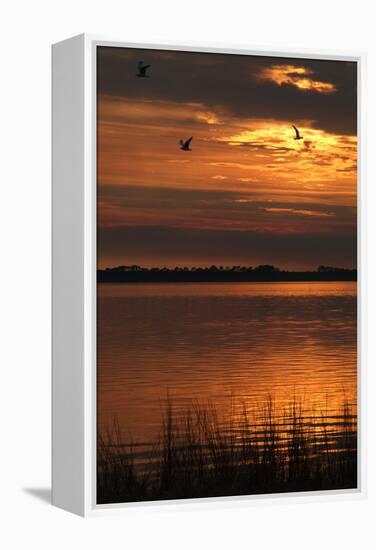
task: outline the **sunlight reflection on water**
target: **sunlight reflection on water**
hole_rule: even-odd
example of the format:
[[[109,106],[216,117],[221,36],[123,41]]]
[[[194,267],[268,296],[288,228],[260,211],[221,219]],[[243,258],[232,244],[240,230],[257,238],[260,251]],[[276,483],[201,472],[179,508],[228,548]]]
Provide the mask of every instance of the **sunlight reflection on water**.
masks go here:
[[[225,412],[231,396],[251,404],[273,394],[277,406],[285,404],[295,395],[302,396],[309,405],[336,411],[345,394],[351,403],[356,403],[356,283],[349,282],[311,283],[293,283],[123,284],[98,284],[98,423],[101,428],[117,416],[124,433],[131,433],[136,441],[155,440],[160,427],[163,403],[168,392],[178,407],[187,406],[193,400],[212,401]]]

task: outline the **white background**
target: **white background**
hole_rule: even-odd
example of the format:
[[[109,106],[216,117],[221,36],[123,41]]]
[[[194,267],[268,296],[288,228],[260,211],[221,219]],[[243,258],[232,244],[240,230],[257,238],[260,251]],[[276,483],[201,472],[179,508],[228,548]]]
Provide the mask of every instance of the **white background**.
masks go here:
[[[0,543],[3,548],[74,549],[78,548],[107,549],[122,547],[131,549],[246,548],[313,548],[368,549],[376,546],[375,361],[375,256],[373,238],[375,234],[375,197],[376,107],[371,98],[376,98],[376,20],[371,1],[324,0],[224,1],[139,0],[135,2],[108,0],[14,1],[2,4],[0,26],[0,141],[1,194],[0,199],[1,316],[0,443]],[[50,506],[47,502],[50,474],[50,44],[82,32],[133,42],[196,41],[246,45],[250,48],[336,49],[345,52],[364,51],[368,53],[367,149],[368,239],[367,250],[369,331],[368,362],[368,496],[367,500],[303,504],[263,505],[206,511],[174,512],[148,512],[85,520]]]

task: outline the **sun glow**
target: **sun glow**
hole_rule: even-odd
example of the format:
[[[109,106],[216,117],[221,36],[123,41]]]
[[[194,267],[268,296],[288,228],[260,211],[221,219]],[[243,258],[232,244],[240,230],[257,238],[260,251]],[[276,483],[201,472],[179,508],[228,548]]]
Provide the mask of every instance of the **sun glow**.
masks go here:
[[[306,181],[324,176],[328,179],[332,179],[338,172],[344,177],[352,177],[356,174],[357,154],[357,136],[347,136],[330,133],[320,129],[311,128],[307,123],[299,124],[299,130],[303,139],[299,140],[294,139],[295,135],[291,123],[278,121],[252,121],[252,129],[244,130],[236,134],[219,138],[220,141],[225,141],[229,146],[244,147],[254,151],[264,151],[268,156],[269,163],[267,167],[271,169],[277,168],[280,173],[287,170],[290,176],[295,172],[305,169]]]

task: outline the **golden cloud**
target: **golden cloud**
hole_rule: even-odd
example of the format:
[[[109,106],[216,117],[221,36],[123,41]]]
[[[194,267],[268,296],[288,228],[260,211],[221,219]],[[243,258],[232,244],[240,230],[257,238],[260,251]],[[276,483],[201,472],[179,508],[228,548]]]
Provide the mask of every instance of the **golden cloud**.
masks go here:
[[[262,80],[268,80],[280,85],[287,84],[292,85],[302,90],[314,91],[318,93],[327,94],[335,92],[336,88],[334,84],[316,80],[310,77],[314,72],[310,69],[304,66],[284,65],[273,65],[273,66],[262,69],[258,76]]]
[[[211,125],[214,124],[219,124],[220,122],[219,118],[217,116],[214,112],[210,111],[199,111],[195,113],[195,117],[198,121],[202,122],[206,122],[206,123]]]
[[[334,212],[325,212],[317,211],[302,209],[287,208],[273,207],[268,207],[266,208],[262,208],[265,212],[272,213],[288,213],[299,216],[318,217],[329,217],[334,216]]]
[[[289,120],[235,117],[220,108],[212,108],[200,103],[182,103],[139,99],[112,98],[101,95],[98,107],[98,178],[101,184],[111,183],[172,188],[228,189],[247,193],[251,188],[253,196],[265,202],[270,199],[291,202],[308,203],[327,204],[337,204],[352,205],[356,199],[357,147],[357,136],[335,134],[316,127],[314,120],[304,119]],[[194,135],[193,154],[183,154],[179,147],[179,138]],[[289,213],[291,224],[308,223],[308,213]],[[263,213],[269,224],[276,224],[279,216]],[[303,139],[296,141],[292,123],[298,127]],[[337,217],[323,217],[322,222],[337,223]],[[310,221],[316,226],[320,218],[311,217]],[[212,121],[217,117],[219,124],[208,123],[208,119]],[[280,213],[285,223],[287,214]]]
[[[190,121],[213,125],[222,123],[219,117],[214,111],[207,109],[205,105],[198,103],[185,102],[187,103],[159,100],[151,100],[142,98],[137,99],[122,97],[113,97],[104,95],[99,97],[98,106],[98,114],[99,120],[105,120],[107,122],[116,120],[118,124],[124,122],[134,122],[138,124],[150,124],[151,120],[155,124],[161,124],[165,125],[167,120],[171,123],[178,122],[185,122]]]
[[[294,139],[295,134],[290,121],[262,120],[249,121],[250,128],[235,134],[218,138],[218,141],[225,141],[229,146],[246,147],[251,151],[257,152],[262,151],[267,157],[269,164],[259,163],[261,169],[275,170],[280,177],[285,173],[290,178],[303,176],[304,181],[316,180],[314,181],[324,180],[328,181],[336,178],[336,173],[342,173],[343,177],[353,178],[356,174],[357,168],[356,164],[357,156],[357,136],[342,136],[311,127],[309,121],[297,123],[303,139],[299,140]]]

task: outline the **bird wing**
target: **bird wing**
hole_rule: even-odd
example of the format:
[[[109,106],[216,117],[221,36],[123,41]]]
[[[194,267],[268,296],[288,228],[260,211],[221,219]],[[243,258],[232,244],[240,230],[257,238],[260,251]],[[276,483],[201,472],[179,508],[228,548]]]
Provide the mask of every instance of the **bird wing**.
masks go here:
[[[299,131],[295,125],[292,125],[293,129],[294,128],[296,135],[296,137],[299,137]]]
[[[146,75],[146,70],[147,72],[148,67],[150,67],[150,65],[144,65],[139,67],[139,74],[144,75],[142,76]]]
[[[193,137],[193,136],[189,138],[185,143],[186,146],[189,146],[191,141],[192,141]]]

